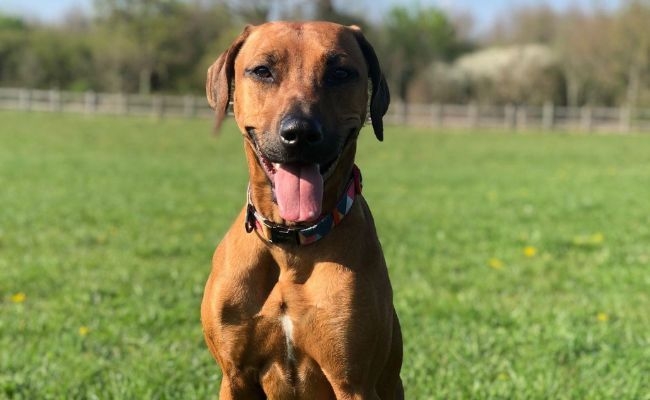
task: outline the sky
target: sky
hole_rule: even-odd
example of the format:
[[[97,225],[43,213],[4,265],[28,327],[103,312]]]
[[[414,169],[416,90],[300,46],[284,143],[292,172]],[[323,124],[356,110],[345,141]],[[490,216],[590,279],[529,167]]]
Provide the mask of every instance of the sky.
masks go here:
[[[386,10],[395,5],[434,5],[451,12],[471,12],[479,29],[488,27],[501,14],[507,12],[510,8],[518,6],[547,4],[556,9],[561,10],[577,5],[586,9],[596,6],[614,10],[623,0],[366,0],[355,2],[354,8],[362,7],[355,4],[372,5],[368,12],[373,18],[377,18]],[[75,6],[88,12],[92,7],[92,0],[0,0],[0,12],[36,18],[45,21],[57,21],[69,10]],[[335,4],[346,3],[350,0],[335,0]]]

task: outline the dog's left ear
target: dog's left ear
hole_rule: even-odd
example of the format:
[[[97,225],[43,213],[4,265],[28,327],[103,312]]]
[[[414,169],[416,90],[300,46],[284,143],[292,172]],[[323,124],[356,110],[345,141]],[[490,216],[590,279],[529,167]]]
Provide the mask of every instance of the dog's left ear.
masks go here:
[[[381,70],[377,56],[372,46],[365,37],[358,26],[352,25],[350,27],[361,49],[369,68],[369,75],[372,85],[372,90],[370,100],[370,115],[374,132],[379,141],[383,141],[383,117],[386,113],[390,102],[390,94],[386,80]]]
[[[234,65],[236,57],[243,44],[250,33],[252,26],[248,25],[240,35],[235,40],[225,52],[221,54],[218,58],[209,68],[207,73],[206,88],[206,95],[209,103],[216,113],[216,120],[215,122],[217,133],[219,129],[227,111],[229,105],[232,85],[232,81],[234,76]]]

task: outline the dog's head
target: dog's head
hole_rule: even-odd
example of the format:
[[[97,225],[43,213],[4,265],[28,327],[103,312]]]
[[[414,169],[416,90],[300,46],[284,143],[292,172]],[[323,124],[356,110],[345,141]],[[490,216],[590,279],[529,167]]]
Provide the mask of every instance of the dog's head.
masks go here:
[[[383,139],[383,118],[389,103],[389,92],[374,51],[359,29],[326,22],[308,22],[302,23],[274,22],[258,26],[247,26],[243,32],[209,69],[206,90],[209,103],[216,110],[217,126],[221,124],[230,100],[233,99],[235,119],[242,133],[249,142],[257,156],[259,164],[275,188],[276,198],[283,219],[298,222],[313,220],[320,215],[324,183],[338,171],[349,171],[354,157],[354,142],[367,117],[369,88],[368,79],[372,84],[369,109],[375,135],[379,140]],[[348,147],[352,148],[349,160],[339,162]]]

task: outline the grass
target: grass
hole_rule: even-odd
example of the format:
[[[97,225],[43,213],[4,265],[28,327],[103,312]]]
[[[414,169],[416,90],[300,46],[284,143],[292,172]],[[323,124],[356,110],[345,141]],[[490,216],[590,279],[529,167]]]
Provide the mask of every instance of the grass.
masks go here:
[[[364,174],[364,192],[374,212],[393,282],[396,304],[405,336],[405,361],[402,374],[408,399],[650,399],[650,167],[650,136],[599,136],[550,134],[434,133],[423,130],[388,128],[385,143],[377,143],[367,127],[360,144],[358,162]],[[244,201],[246,174],[240,139],[231,123],[217,140],[211,136],[208,120],[155,120],[2,112],[0,120],[0,399],[215,399],[220,375],[204,344],[199,319],[199,306],[212,252]]]

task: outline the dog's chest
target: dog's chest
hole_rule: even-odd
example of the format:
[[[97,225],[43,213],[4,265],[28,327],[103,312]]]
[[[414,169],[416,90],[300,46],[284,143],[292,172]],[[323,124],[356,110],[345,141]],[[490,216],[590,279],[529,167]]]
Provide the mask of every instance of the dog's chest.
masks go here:
[[[332,363],[333,356],[345,354],[343,348],[351,319],[349,312],[351,299],[341,294],[350,292],[345,288],[345,280],[309,279],[301,284],[277,281],[266,295],[250,300],[249,304],[239,305],[236,318],[228,318],[228,323],[221,326],[220,351],[235,364],[256,374],[263,386],[272,385],[275,389],[269,388],[280,393],[300,391],[316,382],[324,390],[328,391],[329,385],[321,368]]]
[[[252,361],[256,363],[271,361],[280,361],[291,364],[296,364],[301,358],[309,355],[307,350],[317,340],[316,331],[317,325],[325,323],[329,316],[323,312],[320,296],[314,295],[303,285],[282,284],[278,281],[267,295],[261,298],[250,299],[248,304],[243,304],[238,306],[239,311],[235,318],[229,319],[229,323],[223,326],[223,331],[231,333],[234,341],[246,341],[250,345],[242,346],[251,350],[259,360],[253,360],[245,354],[231,354],[237,357],[244,357],[243,362],[248,363]]]

